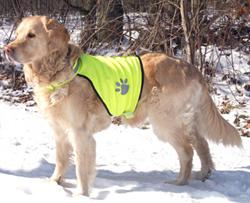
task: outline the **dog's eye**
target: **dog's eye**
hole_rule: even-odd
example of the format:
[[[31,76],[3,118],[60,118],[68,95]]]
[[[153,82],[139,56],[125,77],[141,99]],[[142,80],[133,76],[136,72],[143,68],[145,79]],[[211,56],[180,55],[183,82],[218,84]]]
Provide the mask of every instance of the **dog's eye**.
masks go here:
[[[34,38],[36,35],[33,33],[28,33],[27,37],[30,38]]]

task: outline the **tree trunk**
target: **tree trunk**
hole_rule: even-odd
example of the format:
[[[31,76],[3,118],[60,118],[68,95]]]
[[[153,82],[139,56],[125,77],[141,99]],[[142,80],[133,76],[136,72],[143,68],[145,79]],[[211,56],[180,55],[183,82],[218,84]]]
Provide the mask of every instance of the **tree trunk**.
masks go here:
[[[12,0],[11,3],[12,1],[12,6],[17,17],[17,20],[21,19],[23,16],[23,10],[20,4],[19,0]]]
[[[97,38],[98,42],[119,42],[122,36],[123,32],[123,16],[124,12],[121,0],[97,0],[96,24],[97,26]]]
[[[204,12],[203,12],[206,8],[207,4],[207,0],[193,0],[189,1],[185,0],[180,0],[181,25],[183,30],[184,37],[185,43],[185,48],[186,60],[190,63],[195,64],[196,54],[196,49],[200,48],[201,44],[201,32],[202,26],[201,28]],[[199,61],[202,62],[202,60]]]
[[[181,0],[180,3],[181,22],[181,23],[183,30],[183,34],[184,34],[186,58],[187,62],[194,64],[194,51],[192,45],[193,44],[192,41],[191,35],[192,33],[190,25],[191,25],[190,19],[188,15],[188,4],[187,0]]]
[[[96,39],[95,35],[96,27],[96,6],[97,0],[86,0],[83,2],[85,3],[81,5],[82,8],[80,12],[84,16],[82,21],[84,21],[83,30],[82,28],[80,36],[81,40],[80,43],[79,43],[82,50],[85,50],[91,47],[93,43]]]

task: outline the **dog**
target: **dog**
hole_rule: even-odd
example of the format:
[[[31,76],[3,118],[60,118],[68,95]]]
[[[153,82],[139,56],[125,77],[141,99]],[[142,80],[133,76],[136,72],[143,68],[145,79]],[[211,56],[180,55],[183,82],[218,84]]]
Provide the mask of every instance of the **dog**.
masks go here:
[[[31,16],[23,19],[16,30],[16,39],[4,47],[5,56],[11,61],[23,64],[26,82],[33,86],[35,100],[39,108],[52,128],[55,136],[56,150],[56,165],[51,179],[59,184],[63,182],[63,177],[68,165],[72,151],[75,159],[78,194],[88,196],[95,176],[96,145],[93,134],[105,129],[111,124],[111,117],[90,83],[86,78],[76,75],[73,68],[78,58],[82,55],[82,51],[76,46],[69,42],[70,37],[66,28],[55,20],[44,16]],[[148,119],[156,136],[162,141],[170,143],[177,152],[180,164],[180,171],[176,180],[168,182],[177,185],[187,184],[192,172],[192,165],[193,151],[196,150],[201,162],[201,170],[194,174],[194,178],[204,181],[208,178],[214,168],[208,144],[206,139],[226,145],[242,146],[241,139],[237,130],[224,119],[218,111],[209,94],[207,86],[200,72],[192,65],[180,59],[174,58],[162,53],[148,53],[140,56],[143,67],[144,76],[142,93],[131,118],[121,117],[124,123],[135,127]]]

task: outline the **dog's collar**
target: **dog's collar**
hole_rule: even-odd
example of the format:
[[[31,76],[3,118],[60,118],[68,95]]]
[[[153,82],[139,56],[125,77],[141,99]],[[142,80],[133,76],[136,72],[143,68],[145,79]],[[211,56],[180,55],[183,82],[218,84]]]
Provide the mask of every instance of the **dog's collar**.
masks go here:
[[[81,57],[79,57],[74,64],[72,69],[73,69],[74,74],[77,74],[79,68],[81,64],[79,58]]]
[[[64,81],[54,82],[51,83],[45,87],[45,90],[50,93],[52,93],[57,90],[62,88],[66,85],[70,83],[70,82],[78,75],[74,73],[74,75],[69,79]]]

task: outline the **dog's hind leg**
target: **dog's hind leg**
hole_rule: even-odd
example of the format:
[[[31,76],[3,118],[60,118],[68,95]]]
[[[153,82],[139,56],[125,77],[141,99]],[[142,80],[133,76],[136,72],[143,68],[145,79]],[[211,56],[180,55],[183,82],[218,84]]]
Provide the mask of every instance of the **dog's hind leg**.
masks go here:
[[[157,126],[153,125],[153,128],[155,133],[158,137],[160,140],[165,141],[171,144],[176,151],[179,159],[180,167],[180,171],[178,176],[176,180],[172,181],[166,181],[166,183],[174,184],[179,185],[183,185],[187,184],[191,174],[192,166],[193,153],[193,149],[188,139],[180,128],[178,131],[177,128],[168,126],[169,128],[163,127],[165,128],[160,129],[158,124]]]
[[[178,185],[184,185],[188,183],[188,179],[190,178],[192,168],[193,150],[191,145],[187,142],[181,139],[182,140],[175,140],[174,142],[170,142],[171,145],[173,146],[177,153],[179,158],[180,166],[180,171],[178,176],[176,180],[167,182],[168,183],[170,183]]]
[[[203,181],[205,181],[210,176],[213,169],[214,169],[214,165],[212,160],[208,144],[206,140],[196,132],[195,136],[192,139],[191,137],[191,142],[198,155],[200,159],[201,165],[201,169],[199,172],[195,172],[193,177],[196,179]]]
[[[57,128],[53,128],[54,130],[55,135],[56,151],[56,165],[53,174],[50,179],[53,181],[58,182],[56,183],[60,184],[62,183],[64,174],[68,166],[69,160],[70,158],[71,146],[65,134],[61,129]]]

